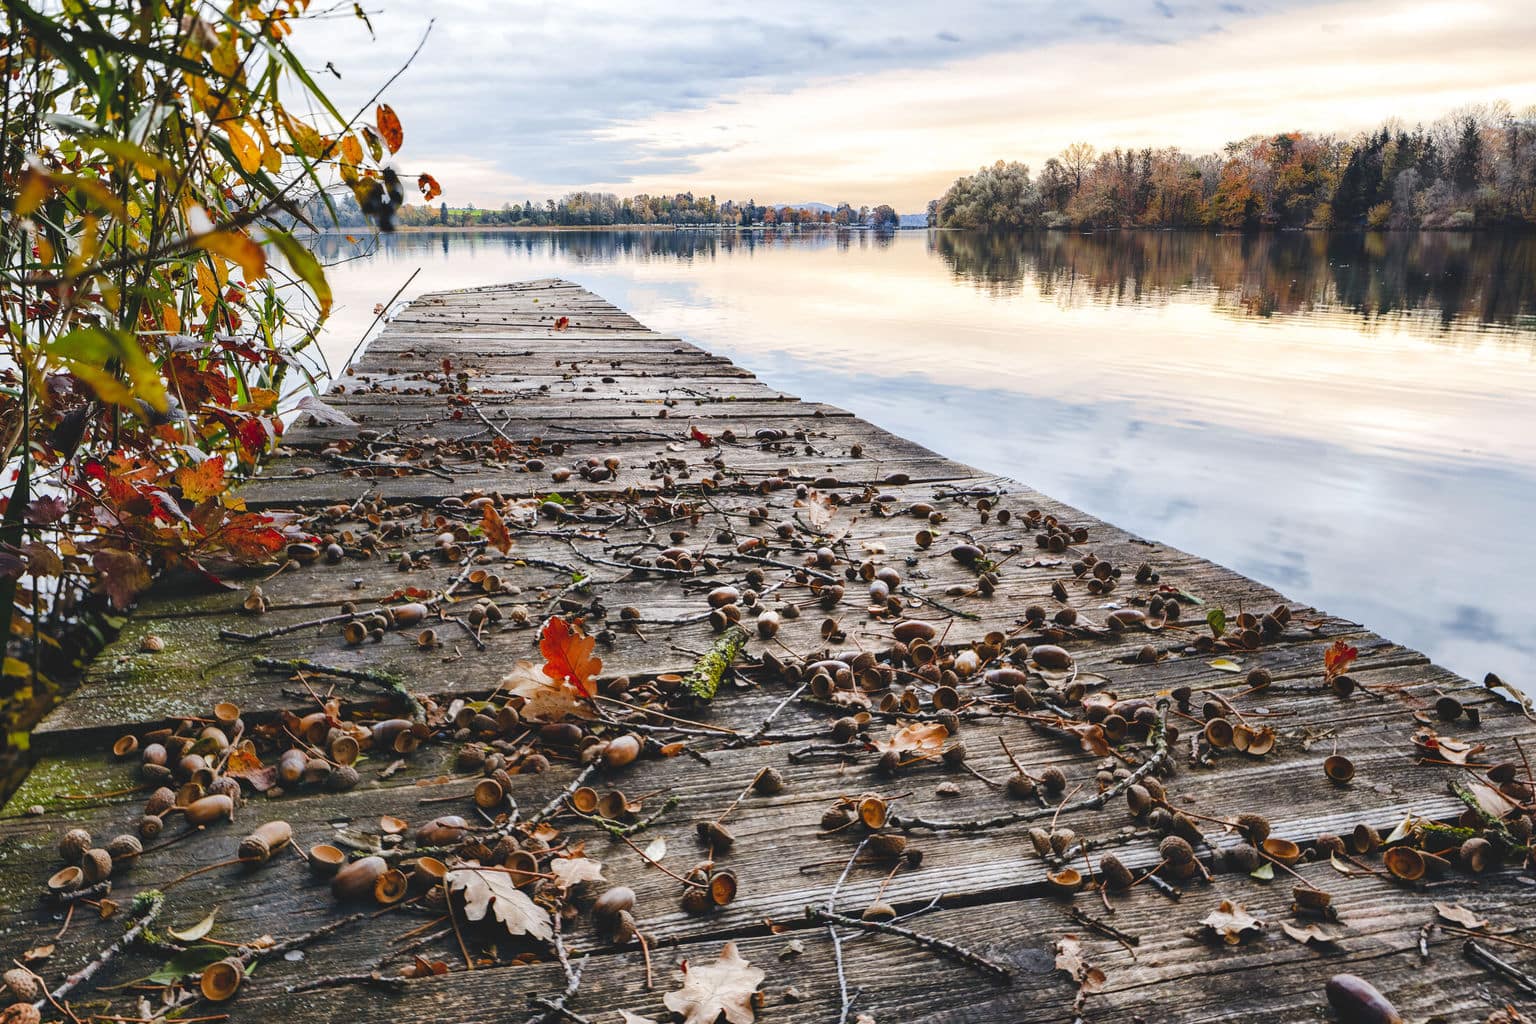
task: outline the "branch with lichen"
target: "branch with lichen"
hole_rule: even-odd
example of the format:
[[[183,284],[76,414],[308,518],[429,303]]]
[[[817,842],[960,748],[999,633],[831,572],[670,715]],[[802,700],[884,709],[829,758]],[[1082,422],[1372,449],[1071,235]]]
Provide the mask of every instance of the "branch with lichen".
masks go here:
[[[718,637],[709,650],[698,659],[693,669],[685,680],[685,688],[694,699],[707,701],[713,699],[726,672],[745,649],[749,636],[744,628],[732,624]]]

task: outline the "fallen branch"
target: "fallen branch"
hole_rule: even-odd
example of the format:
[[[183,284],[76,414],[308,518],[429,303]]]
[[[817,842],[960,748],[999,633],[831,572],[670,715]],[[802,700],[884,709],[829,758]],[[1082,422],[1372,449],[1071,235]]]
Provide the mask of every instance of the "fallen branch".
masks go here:
[[[86,983],[117,956],[133,946],[158,917],[164,905],[165,897],[159,890],[150,890],[136,896],[133,907],[137,914],[136,919],[116,941],[96,954],[83,968],[67,977],[60,986],[32,1004],[39,1012],[51,1002],[56,1004],[61,1002],[79,986]]]
[[[883,921],[869,921],[820,908],[807,907],[806,919],[815,923],[843,926],[860,930],[894,935],[911,941],[919,946],[976,969],[1006,984],[1011,982],[1011,972],[1008,968],[953,942]]]
[[[314,662],[304,659],[280,659],[261,657],[253,660],[257,667],[276,671],[297,672],[305,671],[374,684],[381,687],[393,695],[401,707],[408,712],[413,722],[425,722],[425,710],[421,704],[406,688],[404,679],[394,673],[375,669],[352,669]]]

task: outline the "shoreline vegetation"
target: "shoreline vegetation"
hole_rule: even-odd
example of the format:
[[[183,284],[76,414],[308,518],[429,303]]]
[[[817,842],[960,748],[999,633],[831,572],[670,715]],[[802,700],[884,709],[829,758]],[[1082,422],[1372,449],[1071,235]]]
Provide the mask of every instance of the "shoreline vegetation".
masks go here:
[[[1309,229],[1536,229],[1536,106],[1516,112],[1501,103],[1463,108],[1428,125],[1408,128],[1397,120],[1351,138],[1303,132],[1253,136],[1226,144],[1221,152],[1192,157],[1176,147],[1098,150],[1088,143],[1073,143],[1032,175],[1026,163],[999,161],[960,178],[927,208],[928,226],[979,229],[1201,228],[1222,230]]]

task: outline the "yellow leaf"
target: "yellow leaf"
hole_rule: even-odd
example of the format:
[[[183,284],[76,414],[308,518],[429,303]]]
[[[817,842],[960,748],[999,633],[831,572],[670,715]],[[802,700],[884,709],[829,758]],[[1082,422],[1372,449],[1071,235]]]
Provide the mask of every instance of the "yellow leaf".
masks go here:
[[[198,247],[225,257],[241,266],[244,278],[248,283],[266,276],[266,257],[262,248],[247,235],[231,231],[217,231],[200,237]]]
[[[227,122],[221,125],[228,138],[237,160],[245,173],[253,173],[261,167],[261,150],[245,130],[233,122]]]
[[[349,134],[343,137],[341,144],[342,157],[349,163],[356,165],[362,162],[363,156],[361,144],[354,135]]]
[[[28,663],[13,657],[5,657],[3,663],[3,675],[12,677],[31,678],[31,667]]]
[[[29,167],[23,172],[13,212],[19,217],[26,217],[36,210],[51,191],[49,176],[34,168]]]

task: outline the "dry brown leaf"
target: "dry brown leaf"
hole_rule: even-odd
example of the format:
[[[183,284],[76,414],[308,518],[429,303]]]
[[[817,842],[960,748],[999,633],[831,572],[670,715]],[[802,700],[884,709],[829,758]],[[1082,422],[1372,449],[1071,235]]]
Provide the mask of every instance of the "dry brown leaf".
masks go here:
[[[620,1024],[659,1024],[655,1019],[641,1016],[620,1008],[619,1012],[621,1016]]]
[[[522,697],[527,702],[521,712],[523,719],[538,722],[557,722],[567,718],[591,718],[593,713],[589,704],[572,683],[554,681],[540,669],[528,662],[519,661],[513,671],[500,681],[500,689]]]
[[[1491,818],[1500,819],[1519,809],[1517,805],[1496,788],[1481,782],[1470,782],[1467,787],[1476,800],[1481,810]]]
[[[942,752],[945,741],[950,733],[946,726],[936,723],[913,722],[901,727],[893,727],[886,737],[873,741],[875,749],[882,752],[895,752],[899,754],[936,755]]]
[[[604,881],[601,862],[582,856],[558,857],[551,860],[549,870],[561,888],[566,889],[585,882]]]
[[[752,967],[740,955],[734,942],[725,943],[719,958],[713,963],[688,966],[685,972],[682,988],[664,995],[664,1002],[669,1010],[684,1017],[684,1024],[715,1024],[722,1013],[729,1024],[752,1024],[754,1017],[753,1001],[756,990],[766,976],[762,970]]]
[[[1234,945],[1242,942],[1246,938],[1261,932],[1265,926],[1264,922],[1250,914],[1240,905],[1224,899],[1216,909],[1199,922],[1204,925],[1214,934],[1220,937],[1224,943]]]
[[[1445,920],[1468,929],[1479,929],[1484,928],[1488,925],[1488,921],[1480,918],[1470,910],[1458,904],[1449,904],[1438,902],[1433,904],[1438,915]]]
[[[1302,944],[1324,949],[1336,949],[1337,938],[1329,934],[1315,924],[1311,924],[1304,928],[1293,925],[1289,922],[1281,921],[1281,927],[1285,934],[1294,940]]]
[[[462,890],[465,898],[465,917],[472,921],[484,920],[489,909],[510,935],[528,935],[547,942],[553,938],[553,927],[548,913],[535,904],[532,899],[515,886],[507,874],[470,868],[448,871],[446,881],[451,890]]]
[[[482,532],[488,544],[505,554],[509,553],[513,545],[513,539],[502,517],[489,501],[484,505],[481,525]]]
[[[1107,980],[1105,973],[1100,969],[1091,965],[1084,959],[1080,940],[1074,935],[1068,934],[1057,941],[1056,948],[1055,968],[1070,974],[1083,993],[1092,993],[1101,989]]]

